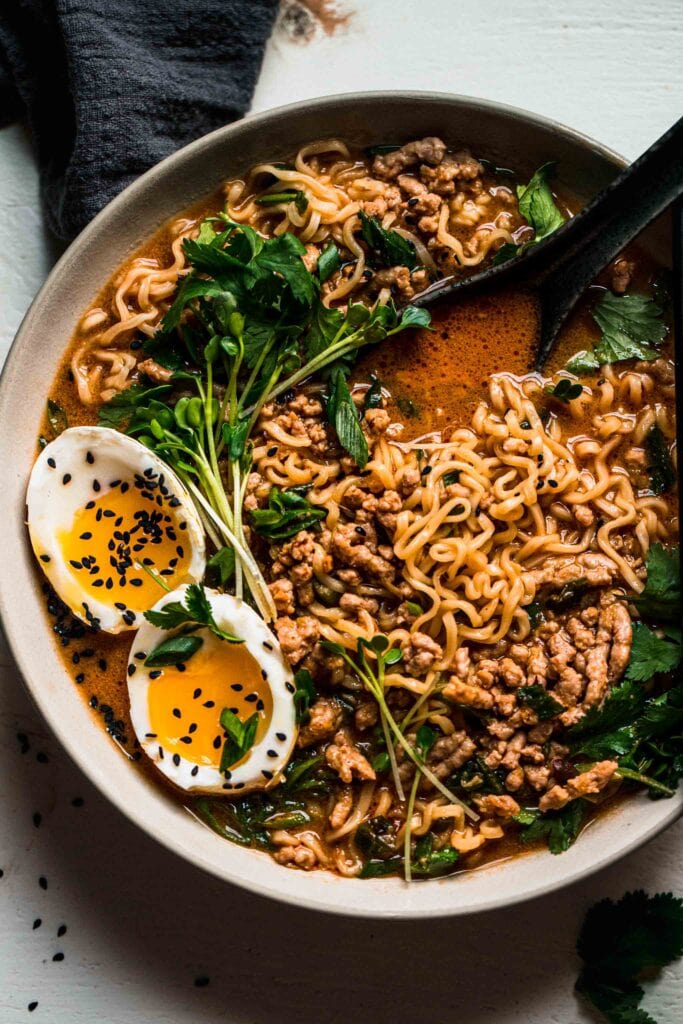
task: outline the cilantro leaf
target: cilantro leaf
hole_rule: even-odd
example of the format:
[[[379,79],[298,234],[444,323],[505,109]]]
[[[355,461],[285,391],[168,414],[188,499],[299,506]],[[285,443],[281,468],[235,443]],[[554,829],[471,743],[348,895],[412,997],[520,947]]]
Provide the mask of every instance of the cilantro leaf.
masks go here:
[[[575,988],[605,1015],[612,1024],[654,1024],[653,1019],[638,1007],[645,993],[639,982],[642,975],[662,968],[683,955],[683,901],[666,892],[651,897],[642,891],[628,893],[617,902],[606,899],[594,905],[586,916],[577,941],[577,953],[585,963]]]
[[[586,350],[581,350],[574,355],[566,364],[565,369],[569,372],[579,376],[592,374],[599,370],[600,364],[594,353]]]
[[[681,649],[680,645],[667,639],[660,637],[646,625],[637,621],[633,626],[633,638],[630,658],[626,671],[625,679],[643,682],[651,680],[656,674],[672,671],[679,664],[681,657]]]
[[[654,544],[650,547],[646,560],[647,577],[645,587],[639,596],[631,598],[642,616],[656,621],[669,622],[677,622],[679,618],[680,600],[679,550],[677,545],[667,549],[660,544]]]
[[[184,625],[203,626],[219,638],[231,643],[243,643],[243,640],[222,629],[216,624],[210,603],[203,588],[200,584],[190,584],[187,589],[184,602],[176,601],[166,603],[160,610],[149,610],[144,613],[145,618],[153,625],[165,630],[174,629]]]
[[[359,415],[347,384],[342,369],[338,368],[333,371],[331,378],[331,391],[327,401],[327,408],[328,418],[334,427],[341,445],[351,456],[359,467],[363,469],[367,463],[369,456],[368,444],[360,424]]]
[[[549,719],[559,714],[564,710],[564,706],[560,703],[539,684],[520,687],[516,692],[519,703],[532,709],[541,721]]]
[[[418,261],[414,245],[396,231],[383,229],[377,217],[369,217],[361,210],[359,214],[362,227],[362,237],[371,251],[371,256],[376,266],[384,267],[405,266],[411,269],[417,266]]]
[[[658,495],[666,493],[673,488],[676,482],[676,473],[672,462],[668,444],[659,426],[655,423],[649,431],[645,439],[645,447],[650,475],[652,493]]]
[[[631,724],[641,712],[646,702],[646,694],[642,687],[632,680],[624,680],[609,692],[601,707],[591,707],[581,719],[568,730],[568,740],[575,750],[583,751],[585,741],[601,733],[609,733]]]
[[[316,525],[327,515],[326,508],[315,507],[306,500],[303,489],[297,488],[281,490],[273,486],[268,495],[268,507],[263,509],[257,508],[251,512],[252,525],[258,534],[276,542],[288,539],[300,531],[308,529]]]
[[[222,773],[227,771],[244,757],[253,746],[259,722],[259,714],[255,711],[244,723],[230,709],[224,708],[220,715],[220,723],[226,734],[221,756],[220,769]]]
[[[583,391],[583,386],[577,382],[573,382],[567,378],[563,377],[553,386],[549,386],[545,388],[546,393],[563,403],[567,403],[580,396]]]
[[[569,803],[562,810],[543,814],[536,808],[524,809],[512,818],[523,827],[520,837],[521,842],[528,844],[545,839],[551,853],[557,855],[567,850],[577,838],[584,820],[588,806],[584,800],[578,799]]]
[[[615,296],[611,293],[605,293],[593,311],[593,317],[602,331],[602,338],[595,348],[595,355],[600,364],[617,362],[629,359],[651,360],[658,357],[657,346],[663,341],[667,330],[661,318],[662,308],[652,300],[638,295]]]
[[[563,225],[564,217],[556,205],[549,184],[549,179],[554,171],[555,163],[549,162],[539,168],[526,186],[518,186],[517,191],[519,211],[535,231],[534,243],[538,243]]]
[[[448,873],[454,866],[458,859],[458,853],[452,846],[447,846],[441,849],[435,850],[433,836],[428,832],[417,841],[413,857],[411,859],[411,870],[413,875],[420,877],[436,877]]]

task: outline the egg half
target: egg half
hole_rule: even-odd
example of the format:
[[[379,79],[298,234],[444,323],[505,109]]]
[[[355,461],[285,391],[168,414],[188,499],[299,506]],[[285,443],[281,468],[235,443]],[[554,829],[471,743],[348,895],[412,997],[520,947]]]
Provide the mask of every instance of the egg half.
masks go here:
[[[184,790],[229,795],[275,786],[291,755],[297,734],[293,678],[276,638],[258,614],[241,599],[204,588],[217,627],[244,640],[242,644],[229,643],[202,629],[193,635],[202,637],[203,645],[185,663],[162,668],[151,668],[144,663],[154,649],[174,634],[143,621],[133,643],[128,666],[128,686],[132,724],[144,752],[169,781]],[[226,735],[220,723],[221,712],[227,708],[243,722],[257,712],[258,722],[254,743],[242,759],[221,773],[220,766]],[[188,588],[184,586],[162,597],[153,608],[157,612],[170,602],[183,602]]]
[[[67,429],[44,448],[33,467],[27,493],[28,526],[33,549],[54,589],[78,618],[111,634],[139,627],[144,611],[154,605],[162,591],[159,578],[169,587],[201,580],[206,566],[204,532],[192,499],[179,479],[160,458],[139,442],[111,428],[84,426]]]

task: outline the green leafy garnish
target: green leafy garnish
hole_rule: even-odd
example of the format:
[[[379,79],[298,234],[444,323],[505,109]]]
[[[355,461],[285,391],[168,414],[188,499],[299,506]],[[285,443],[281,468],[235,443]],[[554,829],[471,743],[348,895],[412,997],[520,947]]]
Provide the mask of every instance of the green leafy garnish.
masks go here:
[[[214,618],[210,603],[203,588],[200,584],[190,584],[187,589],[184,602],[178,601],[168,602],[160,610],[149,610],[144,613],[145,618],[153,625],[165,630],[175,629],[184,626],[191,626],[195,628],[205,627],[218,638],[231,643],[244,643],[242,639],[218,627]]]
[[[559,591],[549,593],[543,597],[540,603],[542,608],[546,607],[556,611],[561,611],[577,603],[590,587],[588,580],[582,577],[575,580],[572,580],[562,586]]]
[[[660,636],[642,622],[636,622],[633,626],[633,638],[630,658],[625,677],[630,680],[643,682],[651,680],[656,674],[672,671],[680,663],[681,655],[681,649],[680,644]]]
[[[235,574],[235,552],[233,548],[225,546],[216,551],[207,562],[207,580],[216,586],[220,586],[224,590]]]
[[[683,955],[683,901],[669,893],[663,893],[650,897],[642,891],[629,892],[618,902],[606,899],[594,905],[586,915],[577,943],[577,953],[585,963],[575,988],[600,1011],[611,1024],[656,1024],[652,1017],[638,1007],[645,993],[640,982],[645,975],[651,978],[654,971],[658,971]]]
[[[501,264],[523,253],[531,246],[540,242],[564,224],[564,217],[555,203],[549,181],[555,167],[555,163],[549,162],[539,168],[526,186],[517,186],[518,205],[520,213],[534,230],[534,239],[522,244],[506,243],[498,250],[493,260],[493,264]]]
[[[539,684],[535,684],[528,686],[520,687],[516,692],[519,703],[532,709],[541,721],[551,718],[559,714],[564,710],[564,706],[560,703]]]
[[[564,217],[555,204],[549,184],[549,180],[553,173],[555,165],[552,161],[540,166],[526,186],[518,186],[517,191],[519,210],[521,214],[535,231],[534,242],[537,243],[551,234],[564,224]]]
[[[54,439],[70,426],[67,415],[63,408],[56,402],[48,398],[46,405],[46,415]]]
[[[567,403],[580,396],[583,390],[583,386],[577,382],[575,382],[563,377],[553,386],[547,386],[544,391],[561,402]]]
[[[377,217],[369,217],[361,210],[359,214],[362,227],[361,235],[371,252],[372,262],[377,266],[384,267],[405,266],[411,269],[417,266],[417,257],[414,245],[396,231],[383,229]]]
[[[434,849],[434,837],[428,832],[417,840],[414,852],[411,858],[411,871],[413,876],[426,877],[438,877],[451,871],[459,856],[457,851],[450,846],[439,849]]]
[[[567,363],[565,369],[569,372],[579,376],[594,374],[600,368],[600,362],[592,351],[582,350],[574,355]]]
[[[276,193],[267,193],[260,196],[256,199],[257,205],[265,206],[293,202],[300,213],[304,213],[308,207],[308,200],[303,191],[292,189]]]
[[[311,505],[304,496],[307,488],[293,488],[283,491],[273,485],[268,495],[268,506],[263,509],[254,509],[251,513],[251,521],[256,533],[276,542],[286,540],[302,530],[306,530],[318,525],[327,513],[326,509]]]
[[[163,641],[152,650],[146,658],[144,663],[147,667],[155,668],[186,663],[188,659],[200,649],[204,641],[200,636],[185,634],[181,634]]]
[[[308,720],[310,716],[310,709],[311,703],[315,700],[317,693],[316,688],[310,673],[307,669],[299,669],[294,676],[295,690],[293,697],[296,710],[296,718],[298,724],[305,724]]]
[[[341,445],[351,456],[361,470],[366,466],[369,456],[368,444],[360,424],[360,417],[341,369],[336,369],[330,379],[330,392],[327,402],[327,413],[329,421],[334,427]]]
[[[556,855],[566,851],[573,843],[578,836],[588,808],[586,801],[579,799],[569,803],[562,810],[543,814],[536,808],[524,809],[512,818],[523,828],[519,839],[526,844],[546,840],[551,853]]]
[[[246,721],[242,722],[237,715],[225,707],[220,713],[220,724],[227,735],[224,742],[221,755],[220,769],[222,773],[228,770],[245,756],[252,748],[256,735],[259,719],[259,712],[254,712]]]
[[[223,214],[202,222],[197,238],[184,240],[183,247],[189,268],[157,333],[144,342],[145,351],[173,372],[173,382],[150,389],[137,384],[121,392],[100,409],[101,424],[125,430],[151,449],[175,470],[197,506],[214,547],[234,550],[234,589],[239,598],[246,588],[266,621],[275,618],[275,605],[261,569],[249,547],[245,531],[243,505],[252,456],[251,436],[263,406],[315,374],[326,376],[335,368],[348,372],[359,350],[415,325],[428,323],[428,313],[409,307],[399,312],[392,302],[372,308],[353,302],[344,310],[327,309],[320,300],[320,279],[304,265],[305,246],[290,232],[266,239],[247,224],[239,225]],[[342,428],[355,431],[347,410],[339,415]],[[216,574],[225,581],[231,568],[225,557]],[[179,395],[176,383],[182,381],[185,393]],[[325,259],[334,261],[333,250]]]
[[[334,242],[330,242],[320,254],[317,263],[317,271],[320,282],[323,283],[341,268],[341,260],[338,248]]]
[[[666,439],[660,427],[656,424],[651,427],[645,439],[645,447],[650,475],[650,490],[657,495],[666,493],[673,488],[676,482],[676,475]]]
[[[144,408],[157,401],[171,390],[171,384],[161,385],[147,388],[139,384],[134,384],[116,394],[107,402],[101,405],[98,414],[98,422],[100,426],[116,428],[123,428],[130,422],[137,410]]]
[[[645,587],[639,596],[631,598],[643,617],[658,622],[678,622],[680,617],[680,594],[679,549],[677,545],[667,549],[658,543],[650,547],[646,561],[647,575]]]

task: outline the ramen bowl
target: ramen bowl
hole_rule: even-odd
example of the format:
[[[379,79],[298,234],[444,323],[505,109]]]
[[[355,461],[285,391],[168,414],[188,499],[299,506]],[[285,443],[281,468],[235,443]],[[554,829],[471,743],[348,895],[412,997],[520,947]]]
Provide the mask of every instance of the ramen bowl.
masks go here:
[[[396,92],[346,95],[288,106],[251,117],[199,139],[146,173],[104,209],[62,256],[29,310],[7,359],[0,388],[0,461],[3,471],[0,505],[5,534],[0,574],[0,609],[6,634],[29,693],[62,746],[99,790],[138,827],[198,868],[257,893],[310,909],[369,917],[404,918],[467,914],[512,904],[562,887],[604,867],[648,840],[678,818],[683,797],[656,802],[635,794],[592,821],[575,845],[559,857],[541,850],[447,878],[408,885],[396,877],[363,880],[338,877],[325,871],[297,872],[280,866],[264,853],[234,845],[210,831],[150,778],[122,756],[69,678],[55,648],[25,526],[26,486],[46,396],[79,317],[120,264],[170,218],[259,160],[284,158],[310,139],[338,136],[358,145],[439,134],[450,146],[463,142],[499,165],[530,171],[550,160],[557,161],[562,185],[583,201],[608,184],[625,161],[596,142],[555,122],[515,109],[470,98],[436,94]],[[662,260],[666,260],[666,234],[661,224],[650,231],[643,243]]]

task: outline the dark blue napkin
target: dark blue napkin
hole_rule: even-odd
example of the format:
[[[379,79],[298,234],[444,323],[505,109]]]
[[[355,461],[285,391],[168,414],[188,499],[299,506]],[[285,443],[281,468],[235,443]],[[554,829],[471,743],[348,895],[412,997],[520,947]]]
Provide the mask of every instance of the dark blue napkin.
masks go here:
[[[49,227],[61,239],[72,239],[109,200],[142,172],[189,141],[243,115],[249,105],[278,6],[277,0],[0,0],[0,126],[25,117],[31,127],[41,171],[44,204]]]

